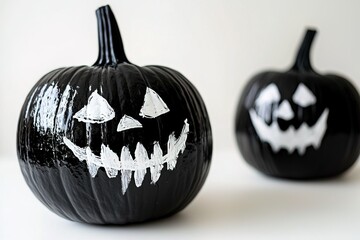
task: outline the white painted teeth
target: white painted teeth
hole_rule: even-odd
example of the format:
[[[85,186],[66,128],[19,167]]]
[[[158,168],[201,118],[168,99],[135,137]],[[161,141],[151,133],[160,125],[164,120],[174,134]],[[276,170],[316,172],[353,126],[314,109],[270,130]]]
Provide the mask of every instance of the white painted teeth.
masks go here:
[[[122,192],[124,195],[132,178],[132,171],[129,166],[133,163],[133,159],[130,153],[130,149],[124,146],[122,149],[120,160],[123,166],[123,168],[121,171]],[[126,170],[129,169],[130,169],[130,170]]]
[[[86,147],[85,150],[86,154],[83,158],[85,157],[85,160],[87,160],[87,163],[90,175],[93,177],[95,177],[100,166],[101,160],[99,157],[92,153],[90,147]]]
[[[169,155],[168,158],[169,158],[167,166],[167,170],[173,170],[176,166],[176,161],[177,155],[175,155],[175,152],[173,148],[175,147],[176,139],[173,133],[169,137],[167,147]]]
[[[64,137],[63,140],[66,146],[71,149],[73,153],[80,161],[87,160],[86,148],[82,148],[76,145],[71,141],[68,138]]]
[[[102,144],[101,147],[101,159],[104,166],[107,174],[109,178],[113,178],[117,176],[118,172],[117,169],[121,168],[120,167],[120,162],[118,157],[109,147]]]
[[[151,183],[155,184],[158,180],[160,178],[161,172],[161,171],[163,168],[162,160],[163,152],[159,144],[159,142],[155,142],[154,145],[153,152],[151,155],[151,161],[155,162],[154,163],[151,167],[150,165],[151,179]]]
[[[148,160],[149,162],[148,154],[146,150],[142,144],[138,142],[136,147],[135,154],[135,159],[134,159],[136,166],[135,165],[136,170],[134,172],[134,176],[135,184],[138,188],[139,187],[141,186],[145,176],[146,172],[146,164]]]
[[[63,139],[64,143],[80,161],[86,160],[89,172],[92,177],[95,177],[100,167],[104,168],[106,173],[109,178],[115,178],[118,174],[119,170],[121,172],[122,192],[124,195],[132,178],[132,172],[134,172],[134,180],[137,187],[141,186],[144,180],[148,168],[150,168],[151,179],[151,183],[155,184],[160,177],[163,166],[166,162],[167,166],[167,170],[173,170],[176,166],[178,155],[183,152],[186,146],[186,142],[189,131],[189,125],[186,118],[180,135],[177,139],[174,133],[170,134],[167,146],[167,154],[164,155],[159,143],[158,141],[153,144],[153,153],[150,154],[150,160],[149,155],[145,148],[141,143],[137,143],[134,154],[136,158],[133,158],[128,147],[123,146],[121,152],[120,159],[109,147],[102,144],[100,156],[95,155],[88,146],[83,148],[78,146],[64,136]]]
[[[278,125],[277,121],[273,121],[271,125],[267,125],[261,117],[257,115],[254,109],[250,109],[249,112],[251,121],[260,139],[264,142],[269,143],[274,152],[278,152],[282,148],[286,149],[290,153],[294,152],[297,149],[300,155],[305,154],[307,146],[313,146],[316,150],[321,144],[321,142],[325,134],[327,127],[327,122],[329,111],[327,107],[321,115],[315,124],[311,128],[304,122],[297,130],[291,125],[286,131],[282,131]]]

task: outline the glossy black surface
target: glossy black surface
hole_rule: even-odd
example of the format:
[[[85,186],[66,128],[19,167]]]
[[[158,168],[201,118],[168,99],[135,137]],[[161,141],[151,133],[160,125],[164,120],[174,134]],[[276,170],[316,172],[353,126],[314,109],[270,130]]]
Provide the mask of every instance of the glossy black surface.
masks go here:
[[[197,90],[183,75],[167,67],[153,66],[138,67],[127,60],[123,48],[119,31],[109,5],[97,10],[99,37],[99,56],[94,66],[82,66],[57,69],[47,74],[37,82],[25,100],[19,119],[17,138],[17,146],[19,163],[26,182],[39,200],[51,210],[61,216],[74,221],[98,224],[124,224],[144,221],[171,215],[183,209],[199,192],[208,174],[212,152],[212,138],[209,118],[204,104]],[[109,178],[106,174],[104,168],[100,168],[95,178],[91,178],[85,161],[80,162],[63,142],[64,135],[77,145],[83,147],[88,146],[99,156],[101,143],[107,145],[119,156],[123,146],[128,146],[133,155],[137,141],[141,142],[150,154],[153,150],[153,141],[159,141],[162,149],[166,154],[168,137],[173,131],[178,138],[186,118],[190,127],[185,150],[178,158],[176,168],[171,171],[164,168],[158,181],[154,184],[150,184],[150,173],[146,174],[142,186],[136,187],[133,179],[125,194],[121,192],[121,173],[115,178]],[[115,111],[115,118],[107,122],[99,124],[80,122],[72,117],[87,103],[88,97],[96,90],[104,97]],[[139,112],[144,100],[146,87],[150,87],[158,93],[171,111],[153,119],[140,117]],[[144,127],[120,132],[116,129],[121,117],[125,114],[139,120]]]
[[[273,176],[298,179],[308,179],[334,176],[347,170],[356,160],[359,154],[360,148],[360,103],[359,94],[349,81],[336,75],[320,75],[312,69],[309,58],[310,47],[315,34],[315,30],[308,30],[299,50],[294,66],[290,70],[285,72],[269,71],[263,72],[253,77],[248,83],[244,89],[238,105],[236,116],[236,134],[238,145],[245,160],[251,165],[263,173]],[[283,148],[276,153],[268,143],[260,140],[249,115],[249,109],[255,109],[255,101],[261,91],[271,83],[275,84],[279,89],[281,96],[279,104],[285,100],[289,101],[295,117],[287,121],[280,119],[274,119],[267,122],[268,127],[272,121],[276,121],[283,132],[292,127],[297,131],[303,122],[312,127],[327,107],[329,111],[327,122],[327,129],[320,146],[317,150],[312,146],[307,147],[306,152],[300,155],[298,150],[290,152]],[[292,97],[297,87],[301,83],[308,87],[316,97],[317,101],[314,105],[303,108],[293,102]],[[273,114],[274,106],[270,104],[264,111]]]

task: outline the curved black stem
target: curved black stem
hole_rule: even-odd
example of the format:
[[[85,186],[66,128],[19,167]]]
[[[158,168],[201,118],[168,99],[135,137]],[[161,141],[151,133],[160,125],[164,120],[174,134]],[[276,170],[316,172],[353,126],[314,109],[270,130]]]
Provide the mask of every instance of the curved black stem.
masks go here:
[[[129,62],[125,54],[121,36],[116,20],[112,11],[109,5],[100,7],[96,11],[98,30],[99,52],[98,58],[92,66],[115,66],[120,63],[126,62],[129,63]]]
[[[310,61],[310,52],[314,37],[315,37],[317,31],[314,29],[307,29],[307,30],[302,43],[299,48],[295,62],[291,70],[300,71],[313,71]]]

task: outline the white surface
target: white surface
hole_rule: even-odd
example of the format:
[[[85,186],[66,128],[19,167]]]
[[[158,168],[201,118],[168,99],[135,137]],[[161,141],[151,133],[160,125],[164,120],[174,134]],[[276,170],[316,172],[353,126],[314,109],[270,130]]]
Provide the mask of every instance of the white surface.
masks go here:
[[[98,49],[95,9],[104,4],[110,4],[118,21],[128,59],[138,65],[158,64],[173,68],[181,72],[195,84],[206,102],[214,132],[214,147],[219,149],[234,146],[233,133],[233,121],[239,94],[247,80],[255,73],[269,68],[284,69],[291,65],[297,48],[307,26],[317,27],[319,31],[314,43],[312,58],[315,68],[323,72],[330,70],[341,73],[353,81],[358,88],[360,84],[359,58],[360,54],[360,0],[301,0],[296,1],[276,0],[145,0],[63,0],[59,1],[37,0],[0,0],[0,132],[0,153],[10,154],[15,152],[15,134],[19,112],[26,95],[38,79],[51,70],[64,66],[91,65],[96,61]]]
[[[106,227],[75,223],[61,218],[46,209],[31,193],[21,175],[17,160],[8,158],[0,162],[0,240],[17,239],[51,240],[108,239],[238,239],[255,240],[268,239],[284,240],[299,239],[332,239],[336,240],[359,239],[360,233],[359,223],[360,213],[360,165],[355,166],[345,175],[339,178],[323,181],[315,181],[301,182],[280,180],[266,177],[254,171],[243,162],[237,152],[215,152],[213,162],[207,182],[198,196],[186,209],[172,217],[144,224],[118,227]]]

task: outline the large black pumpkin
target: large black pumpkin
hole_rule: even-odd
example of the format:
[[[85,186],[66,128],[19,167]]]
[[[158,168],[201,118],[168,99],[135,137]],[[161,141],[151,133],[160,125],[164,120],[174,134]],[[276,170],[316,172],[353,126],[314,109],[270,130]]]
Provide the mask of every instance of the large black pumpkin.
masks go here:
[[[310,64],[309,55],[310,47],[316,32],[312,30],[308,30],[299,50],[294,66],[289,70],[285,72],[268,71],[260,73],[252,78],[244,89],[238,105],[236,116],[236,134],[238,145],[245,160],[250,164],[265,174],[280,177],[299,179],[317,178],[333,176],[341,173],[350,167],[356,160],[359,154],[360,146],[360,101],[358,91],[345,79],[335,75],[320,75],[313,70]]]
[[[21,112],[18,125],[17,142],[18,157],[21,169],[27,183],[38,199],[55,213],[70,220],[98,224],[122,224],[145,221],[170,215],[182,210],[198,193],[207,176],[212,153],[212,137],[208,115],[204,104],[197,90],[185,77],[176,71],[163,66],[151,66],[139,67],[129,62],[125,55],[119,30],[109,5],[96,10],[98,22],[99,38],[99,57],[93,66],[70,67],[57,69],[47,74],[37,82],[27,97]]]

